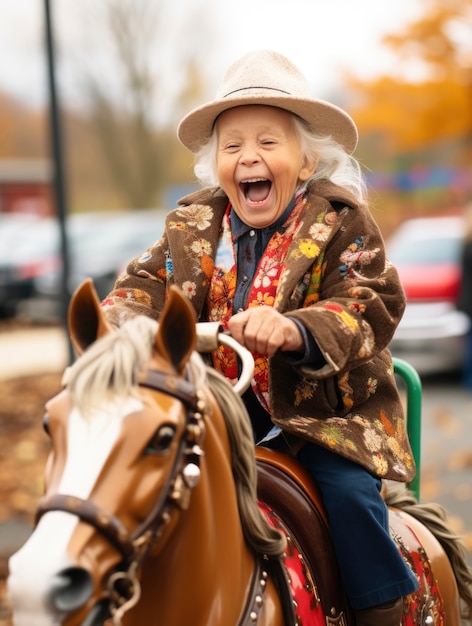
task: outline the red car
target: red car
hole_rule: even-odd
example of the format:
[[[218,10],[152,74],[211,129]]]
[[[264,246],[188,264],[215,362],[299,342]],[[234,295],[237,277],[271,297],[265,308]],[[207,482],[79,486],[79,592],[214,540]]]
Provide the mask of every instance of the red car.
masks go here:
[[[407,307],[390,346],[393,355],[408,360],[422,375],[461,369],[464,356],[464,339],[469,327],[469,318],[457,309],[457,304],[461,281],[460,252],[464,229],[463,219],[458,216],[443,217],[411,219],[403,223],[387,243],[387,252],[390,259],[397,268],[407,297]]]

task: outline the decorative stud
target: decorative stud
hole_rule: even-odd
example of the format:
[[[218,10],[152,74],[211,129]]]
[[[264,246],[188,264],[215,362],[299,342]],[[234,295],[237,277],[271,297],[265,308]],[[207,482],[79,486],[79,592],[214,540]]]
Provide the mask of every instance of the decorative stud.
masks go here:
[[[203,397],[199,397],[196,404],[198,411],[202,412],[203,414],[205,407],[205,401]]]
[[[200,468],[196,464],[192,463],[188,463],[183,470],[183,476],[185,483],[187,487],[191,488],[195,487],[198,483],[200,478]]]
[[[250,613],[250,618],[252,622],[257,622],[258,616],[256,612],[254,611]]]

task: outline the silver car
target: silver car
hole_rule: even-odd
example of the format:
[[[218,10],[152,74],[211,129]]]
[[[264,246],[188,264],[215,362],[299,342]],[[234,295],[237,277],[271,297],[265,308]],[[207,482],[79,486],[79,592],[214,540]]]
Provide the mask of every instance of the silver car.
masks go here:
[[[416,368],[420,375],[424,375],[461,370],[465,351],[465,336],[468,331],[470,322],[468,316],[457,309],[461,280],[460,253],[464,229],[463,217],[458,216],[410,219],[404,222],[387,242],[387,252],[390,259],[397,268],[407,296],[407,308],[390,345],[393,355],[404,359]]]

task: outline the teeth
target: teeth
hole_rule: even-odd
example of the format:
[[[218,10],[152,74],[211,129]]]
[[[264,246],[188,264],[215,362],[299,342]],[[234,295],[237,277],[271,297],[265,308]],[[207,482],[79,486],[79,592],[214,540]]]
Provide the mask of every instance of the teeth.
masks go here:
[[[269,179],[261,178],[255,178],[251,179],[246,179],[241,181],[241,184],[247,184],[260,182],[264,182],[268,180]]]

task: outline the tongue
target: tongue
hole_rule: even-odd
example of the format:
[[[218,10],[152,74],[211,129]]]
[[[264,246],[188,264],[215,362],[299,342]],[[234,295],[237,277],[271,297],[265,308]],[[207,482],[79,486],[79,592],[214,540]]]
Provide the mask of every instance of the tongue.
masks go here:
[[[257,182],[248,184],[247,193],[247,197],[250,201],[255,202],[260,202],[266,199],[269,194],[271,186],[270,181],[261,181]]]

